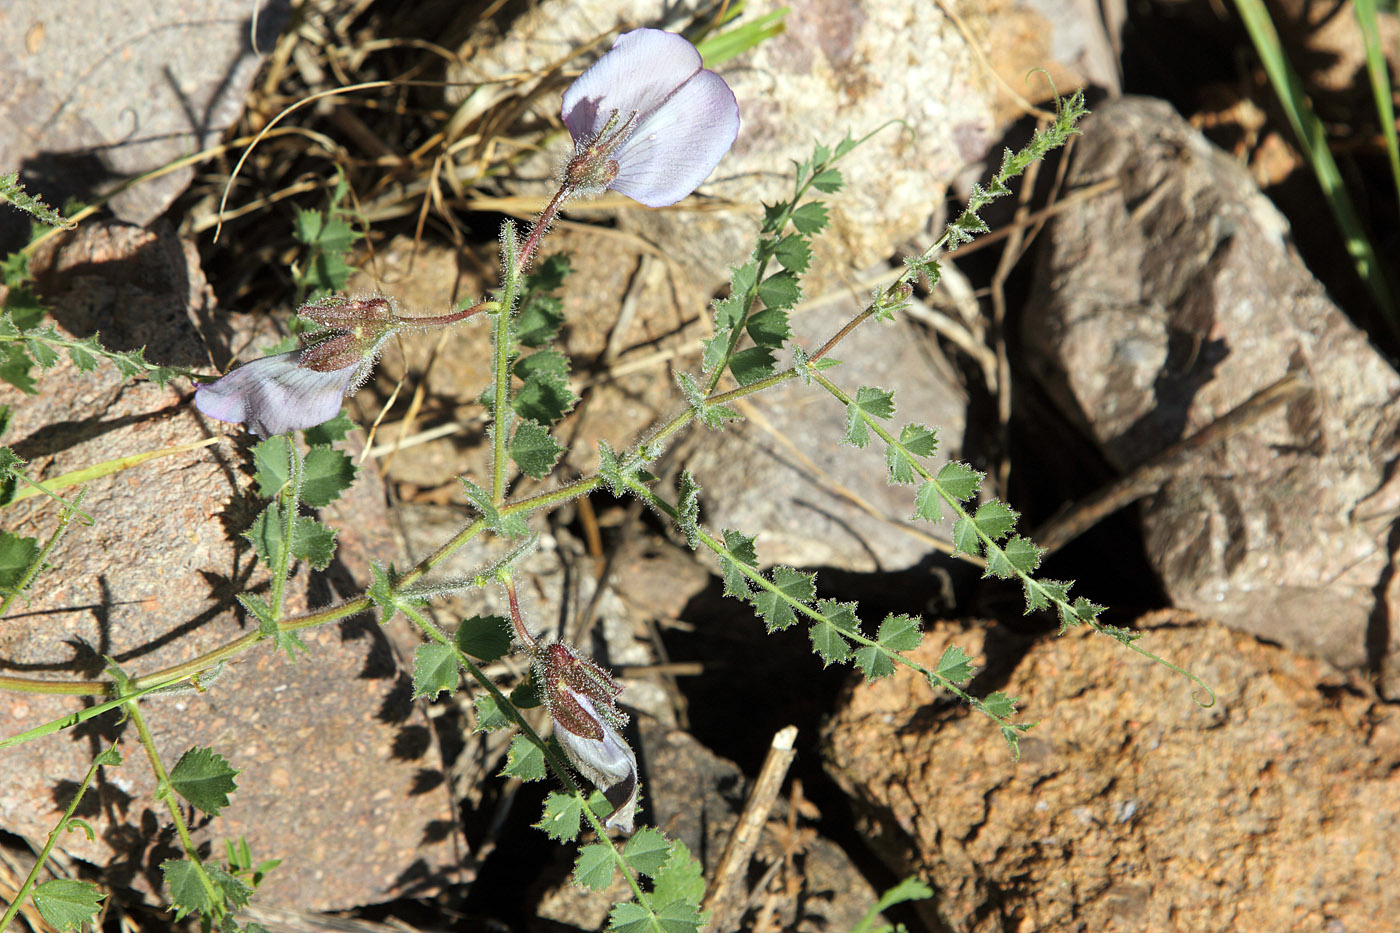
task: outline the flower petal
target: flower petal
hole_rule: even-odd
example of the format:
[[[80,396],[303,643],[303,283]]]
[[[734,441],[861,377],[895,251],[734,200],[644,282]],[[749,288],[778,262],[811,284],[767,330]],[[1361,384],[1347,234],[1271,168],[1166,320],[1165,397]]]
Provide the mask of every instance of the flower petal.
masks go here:
[[[614,727],[598,715],[591,701],[579,693],[575,698],[585,713],[601,727],[603,738],[599,740],[578,735],[556,724],[554,735],[567,756],[579,773],[601,790],[606,798],[615,808],[605,822],[606,826],[632,832],[638,799],[639,781],[635,754]]]
[[[634,30],[619,36],[611,49],[574,81],[563,96],[562,117],[574,140],[592,140],[605,125],[614,109],[624,121],[634,110],[643,119],[664,103],[673,92],[702,68],[702,59],[692,44],[679,35],[649,28]]]
[[[355,377],[359,364],[330,372],[319,372],[301,367],[298,363],[301,350],[255,359],[232,371],[214,383],[198,386],[194,402],[199,411],[212,418],[233,423],[245,423],[250,431],[262,437],[315,426],[331,419],[339,412],[345,394]]]
[[[685,82],[666,102],[664,106],[643,117],[634,131],[616,152],[619,170],[611,188],[647,206],[658,207],[673,204],[685,197],[706,179],[736,139],[739,126],[737,99],[722,78],[709,70],[701,70]]]

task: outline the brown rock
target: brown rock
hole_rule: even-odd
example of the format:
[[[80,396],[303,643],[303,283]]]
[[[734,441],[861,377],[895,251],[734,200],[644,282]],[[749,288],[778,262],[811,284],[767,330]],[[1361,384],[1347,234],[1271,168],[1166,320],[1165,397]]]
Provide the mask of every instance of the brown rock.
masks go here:
[[[1260,192],[1246,170],[1207,142],[1161,102],[1127,98],[1105,103],[1087,124],[1068,180],[1072,188],[1114,179],[1116,188],[1070,206],[1056,220],[1024,327],[1045,384],[1069,417],[1082,420],[1111,463],[1124,471],[1200,429],[1290,371],[1310,380],[1313,393],[1194,461],[1142,506],[1146,552],[1174,603],[1346,668],[1396,668],[1400,638],[1375,620],[1396,616],[1396,603],[1378,605],[1377,595],[1390,576],[1393,524],[1400,505],[1400,486],[1390,465],[1400,451],[1400,377],[1341,313],[1288,245],[1286,222]],[[1395,673],[1387,673],[1387,691],[1400,689]]]
[[[310,654],[294,664],[264,645],[242,654],[204,694],[153,699],[142,703],[167,769],[192,745],[210,746],[241,771],[230,808],[195,832],[221,859],[224,839],[246,837],[256,859],[283,858],[259,893],[265,901],[318,909],[341,908],[433,889],[452,877],[459,852],[449,799],[430,777],[442,770],[426,719],[402,691],[392,647],[380,628],[363,616],[303,633]],[[251,567],[246,543],[239,536],[261,506],[250,490],[244,433],[233,427],[220,444],[150,462],[91,482],[83,506],[97,521],[91,528],[76,524],[48,559],[52,565],[0,623],[0,658],[10,674],[68,680],[101,677],[105,654],[137,676],[189,660],[247,633],[256,624],[233,602],[237,592],[266,592],[266,574]],[[152,800],[154,781],[130,726],[109,715],[82,727],[26,743],[0,755],[0,826],[38,842],[51,829],[95,752],[119,732],[125,765],[109,771],[84,801],[84,814],[97,832],[94,843],[72,833],[59,842],[65,852],[103,867],[108,881],[157,891],[161,860],[179,855],[165,808]],[[114,225],[85,228],[51,258],[41,276],[56,320],[70,334],[85,335],[100,327],[109,346],[148,343],[148,359],[208,368],[190,310],[207,326],[219,320],[193,251],[169,233]],[[113,458],[204,439],[212,426],[194,413],[183,379],[162,390],[146,381],[124,380],[108,365],[83,375],[65,358],[41,378],[37,397],[0,387],[0,403],[14,406],[14,421],[6,438],[41,480]],[[373,467],[321,517],[339,530],[337,564],[310,580],[300,571],[287,589],[291,613],[358,591],[371,559],[396,559]],[[6,693],[5,734],[18,732],[80,708],[72,698]],[[55,526],[56,510],[37,495],[3,510],[7,530],[43,537]]]
[[[929,692],[920,677],[904,669],[872,686],[856,686],[827,735],[830,772],[867,808],[876,840],[900,872],[916,872],[936,887],[937,897],[923,906],[930,926],[960,931],[1041,930],[1200,930],[1374,929],[1378,918],[1400,915],[1400,895],[1386,880],[1400,870],[1393,839],[1400,806],[1400,720],[1393,709],[1356,688],[1338,684],[1325,665],[1181,613],[1161,613],[1141,620],[1148,633],[1140,644],[1192,670],[1215,689],[1219,701],[1207,710],[1191,702],[1189,681],[1086,630],[1036,643],[1012,669],[988,672],[1007,693],[1022,697],[1023,719],[1040,721],[1021,743],[1022,759],[1014,762],[990,721]],[[1004,638],[997,630],[939,624],[914,655],[928,667],[954,642],[978,660]]]

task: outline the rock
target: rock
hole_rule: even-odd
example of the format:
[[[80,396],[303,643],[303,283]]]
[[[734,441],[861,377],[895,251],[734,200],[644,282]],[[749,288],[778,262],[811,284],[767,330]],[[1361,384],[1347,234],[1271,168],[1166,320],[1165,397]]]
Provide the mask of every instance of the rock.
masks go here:
[[[1291,370],[1308,377],[1313,393],[1198,459],[1141,507],[1147,553],[1173,603],[1348,669],[1381,667],[1390,696],[1400,689],[1400,634],[1384,629],[1400,603],[1383,593],[1392,573],[1391,544],[1400,491],[1392,465],[1400,449],[1400,377],[1332,303],[1287,243],[1287,223],[1259,192],[1245,169],[1215,149],[1160,101],[1127,99],[1105,103],[1086,126],[1068,182],[1071,190],[1111,178],[1119,187],[1071,204],[1055,219],[1023,330],[1046,386],[1069,418],[1082,421],[1113,465],[1124,471],[1207,425]]]
[[[841,444],[847,417],[845,407],[818,385],[806,386],[795,379],[751,398],[741,410],[750,420],[696,437],[687,464],[703,488],[701,520],[710,528],[731,528],[759,536],[757,552],[763,565],[824,566],[861,572],[903,570],[917,563],[931,551],[931,537],[949,541],[951,525],[912,521],[915,487],[888,484],[883,445],[875,436],[865,450]],[[966,402],[948,370],[935,364],[936,349],[910,321],[902,317],[890,323],[864,322],[831,355],[844,363],[825,374],[853,397],[861,385],[895,390],[896,415],[889,423],[897,436],[901,425],[920,422],[938,430],[941,448],[929,467],[934,473],[962,443]],[[813,351],[861,310],[855,299],[847,298],[793,317],[795,341]]]
[[[263,645],[236,659],[205,694],[153,699],[142,703],[167,769],[192,745],[209,746],[241,771],[231,805],[216,819],[199,823],[194,836],[222,859],[224,839],[246,838],[256,859],[282,858],[258,895],[264,902],[313,909],[343,908],[434,889],[456,877],[459,840],[449,799],[430,778],[442,770],[425,715],[407,700],[389,638],[367,615],[302,633],[310,654],[295,664]],[[83,506],[97,521],[91,528],[75,523],[28,594],[0,622],[0,656],[8,673],[66,680],[101,678],[107,655],[132,674],[147,674],[196,657],[250,631],[256,624],[233,601],[238,592],[265,590],[266,574],[251,567],[241,535],[259,509],[247,470],[247,435],[234,427],[220,444],[152,461],[90,482]],[[100,328],[109,347],[147,344],[149,360],[209,369],[195,320],[210,334],[222,320],[191,247],[162,225],[150,231],[112,224],[85,227],[39,266],[46,299],[63,331],[83,337]],[[51,829],[93,756],[119,732],[125,765],[107,771],[82,804],[97,836],[64,835],[61,850],[99,866],[108,883],[159,892],[161,860],[179,856],[166,811],[152,799],[155,783],[130,723],[120,727],[113,713],[81,727],[23,744],[0,755],[0,825],[37,845]],[[82,375],[65,357],[41,377],[36,397],[0,387],[0,403],[12,406],[14,419],[5,439],[28,463],[30,476],[48,478],[109,459],[201,440],[211,428],[190,406],[188,384],[179,379],[166,389],[120,377],[110,365]],[[287,605],[292,613],[359,592],[370,560],[395,560],[380,484],[371,466],[321,517],[339,530],[337,562],[310,580],[300,571],[288,586]],[[5,735],[16,733],[81,708],[74,698],[6,693]],[[43,538],[55,527],[56,509],[37,495],[3,509],[6,530]],[[252,340],[241,322],[231,332],[237,347]]]
[[[887,258],[895,244],[920,231],[944,198],[947,184],[961,166],[980,159],[995,136],[992,109],[993,88],[954,26],[928,3],[831,0],[793,0],[783,33],[717,68],[738,97],[741,119],[740,137],[696,199],[665,211],[648,211],[616,197],[620,225],[639,232],[695,273],[696,281],[707,289],[727,280],[726,268],[752,250],[760,203],[791,195],[791,161],[810,157],[814,140],[834,145],[849,129],[857,138],[896,118],[909,127],[888,126],[842,164],[847,190],[829,199],[832,227],[819,241],[809,291]],[[603,3],[549,0],[516,18],[504,38],[473,54],[463,68],[449,71],[449,80],[470,81],[544,72],[562,60],[581,70],[611,45],[612,31],[644,25],[677,30],[687,26],[704,6],[691,0],[670,5],[659,19],[657,5],[639,0]],[[513,80],[474,88],[458,119],[473,119],[522,90]],[[576,71],[569,71],[532,102],[533,111],[557,124],[561,91]],[[546,179],[568,144],[567,135],[519,173],[521,178]],[[586,55],[571,52],[597,37],[603,37]],[[549,196],[544,181],[529,189]],[[912,34],[920,39],[912,43],[899,38]]]
[[[866,811],[872,838],[899,873],[917,873],[937,889],[922,907],[928,927],[955,931],[1161,929],[1193,931],[1375,928],[1378,917],[1400,915],[1400,893],[1386,881],[1400,871],[1392,831],[1400,814],[1400,715],[1362,688],[1342,682],[1326,665],[1179,612],[1163,612],[1141,620],[1145,647],[1191,670],[1217,691],[1217,704],[1205,710],[1188,699],[1190,684],[1180,676],[1084,629],[1034,644],[1019,662],[987,672],[998,688],[1022,698],[1023,719],[1040,722],[1021,742],[1021,761],[1014,761],[990,720],[930,692],[921,677],[906,669],[872,685],[855,686],[827,732],[828,769]],[[1007,651],[999,630],[939,624],[913,656],[932,668],[947,645],[956,643],[974,657]]]
[[[240,115],[262,55],[270,51],[289,14],[289,3],[279,0],[253,5],[225,0],[210,0],[93,6],[77,17],[43,0],[13,0],[0,15],[0,166],[20,172],[21,181],[56,207],[71,197],[92,200],[126,178],[155,169],[213,144]],[[142,226],[161,214],[194,176],[191,166],[142,183],[114,197],[108,206],[121,218]],[[19,218],[18,230],[27,230],[27,218],[9,211],[6,218]]]

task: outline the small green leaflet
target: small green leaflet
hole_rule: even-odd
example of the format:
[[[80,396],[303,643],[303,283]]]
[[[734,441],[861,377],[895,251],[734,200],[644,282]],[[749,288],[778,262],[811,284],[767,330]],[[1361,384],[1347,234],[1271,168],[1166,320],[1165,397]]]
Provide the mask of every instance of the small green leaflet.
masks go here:
[[[312,447],[319,446],[329,446],[344,439],[348,433],[356,428],[356,424],[342,411],[329,421],[303,431],[303,438],[306,444]]]
[[[542,705],[543,699],[540,694],[535,678],[530,677],[512,690],[509,696],[510,702],[518,709],[527,709],[536,708]]]
[[[800,300],[802,292],[796,275],[788,271],[780,271],[766,278],[758,287],[758,296],[768,310],[789,309]]]
[[[8,531],[0,530],[0,590],[8,590],[16,587],[33,562],[38,559],[40,547],[36,538],[18,536]]]
[[[852,650],[849,643],[842,633],[859,633],[859,621],[855,615],[856,603],[823,599],[818,602],[818,610],[825,619],[814,624],[809,635],[815,650],[823,660],[825,666],[846,661],[852,657]]]
[[[509,620],[501,616],[474,616],[461,622],[454,636],[455,644],[464,652],[484,663],[490,663],[509,653],[512,639],[511,624]]]
[[[326,446],[315,446],[308,451],[303,462],[303,481],[299,496],[302,502],[314,508],[324,507],[339,497],[352,483],[359,468],[343,453]],[[253,450],[260,495],[268,499],[276,497],[289,479],[290,441],[288,435],[278,435],[262,441]]]
[[[93,883],[69,879],[50,879],[36,886],[31,893],[33,901],[44,920],[50,925],[62,931],[74,930],[94,920],[105,895]]]
[[[162,863],[161,867],[167,889],[178,920],[191,913],[208,913],[212,907],[208,892],[204,886],[194,865],[186,859],[172,859]]]
[[[815,595],[814,574],[800,572],[784,565],[773,569],[772,582],[779,592],[757,587],[752,598],[752,603],[756,611],[765,622],[769,633],[783,630],[796,623],[797,619],[791,603],[806,605]]]
[[[1019,701],[1019,697],[1012,697],[1001,691],[996,691],[983,701],[984,707],[994,715],[1003,718],[1010,717],[1016,713],[1015,704]]]
[[[799,232],[810,235],[820,232],[826,227],[828,220],[827,210],[823,201],[811,201],[801,205],[791,215],[791,221]]]
[[[513,374],[523,381],[534,375],[548,374],[567,378],[570,372],[570,365],[567,356],[558,350],[548,349],[524,355],[517,360],[512,367]]]
[[[938,483],[934,480],[928,480],[921,484],[916,495],[914,514],[910,517],[935,523],[939,523],[942,519],[941,498],[938,491]]]
[[[700,509],[698,497],[700,487],[689,470],[683,470],[679,479],[679,496],[677,506],[677,524],[685,536],[688,545],[693,551],[699,547],[699,519]]]
[[[543,815],[535,826],[543,831],[552,839],[562,842],[571,841],[579,835],[583,803],[576,795],[550,792],[546,799]]]
[[[554,340],[565,319],[562,300],[548,294],[560,288],[571,271],[570,258],[564,254],[552,254],[539,262],[535,269],[526,276],[524,293],[514,325],[516,339],[523,347],[542,347]]]
[[[862,386],[857,391],[855,398],[847,404],[847,430],[841,441],[863,449],[870,442],[864,416],[882,419],[889,419],[894,411],[893,392],[874,387]]]
[[[1034,544],[1030,539],[1017,535],[1006,541],[1004,545],[987,549],[987,567],[985,576],[989,576],[1004,579],[1017,575],[1030,575],[1036,570],[1044,553],[1043,549]]]
[[[608,930],[617,933],[694,933],[698,930],[701,919],[697,907],[686,903],[674,903],[658,908],[656,919],[635,901],[616,905],[611,912]]]
[[[729,357],[729,371],[739,385],[752,385],[756,382],[776,373],[778,367],[774,363],[773,351],[765,346],[751,346]],[[711,404],[710,409],[716,409],[722,412],[734,412],[734,410]],[[738,413],[732,413],[731,417],[738,417]]]
[[[897,484],[912,484],[915,479],[916,461],[911,457],[929,457],[937,450],[937,439],[936,432],[923,425],[911,424],[904,427],[901,431],[898,445],[887,445],[886,456],[890,482]]]
[[[747,600],[751,595],[748,579],[739,565],[755,566],[757,562],[755,547],[755,538],[733,530],[724,530],[723,535],[725,547],[732,557],[720,555],[720,563],[724,581],[724,595]]]
[[[844,183],[840,171],[834,168],[828,168],[815,176],[812,181],[812,186],[825,193],[833,193],[840,190]]]
[[[990,500],[979,507],[973,518],[981,532],[993,540],[998,540],[1011,531],[1019,515],[1016,511],[1012,509],[999,500]]]
[[[522,418],[510,442],[510,455],[522,472],[536,479],[541,479],[548,474],[565,450],[549,433],[548,428],[537,422]]]
[[[290,556],[305,561],[315,569],[322,570],[329,566],[334,554],[336,531],[307,516],[298,516],[294,519]],[[252,544],[259,558],[269,566],[275,566],[282,547],[285,524],[280,503],[274,500],[258,517],[244,535]]]
[[[541,350],[522,357],[513,367],[514,374],[524,382],[511,403],[519,416],[545,424],[555,424],[577,404],[579,398],[568,385],[569,365],[567,357],[555,350]]]
[[[575,882],[585,888],[595,891],[601,891],[607,888],[614,876],[615,864],[611,848],[604,844],[591,844],[581,848],[573,870]]]
[[[237,788],[234,778],[239,772],[231,768],[227,760],[208,748],[195,746],[185,752],[168,774],[171,788],[206,815],[213,817],[229,804],[228,795]]]
[[[905,614],[890,614],[881,622],[877,634],[877,641],[889,650],[899,652],[912,650],[918,647],[922,639],[918,617]]]
[[[251,888],[240,880],[216,865],[208,864],[205,869],[211,879],[216,883],[223,893],[225,905],[232,910],[237,910],[247,905],[253,893]]]
[[[975,470],[967,464],[957,461],[950,461],[941,468],[936,478],[947,494],[959,501],[965,501],[976,495],[985,474]]]
[[[951,645],[946,648],[939,661],[935,673],[940,677],[953,683],[960,684],[970,679],[974,671],[971,659],[958,645]]]
[[[380,625],[386,624],[394,618],[398,611],[398,605],[393,592],[393,585],[395,576],[392,565],[387,570],[376,562],[372,562],[371,569],[373,582],[367,591],[367,595],[380,611]]]
[[[805,237],[798,234],[789,234],[777,242],[773,251],[774,256],[783,267],[793,273],[800,274],[806,271],[810,263],[812,253]]]
[[[543,751],[524,735],[520,734],[514,737],[508,750],[507,763],[499,776],[506,777],[514,776],[526,782],[541,780],[546,777],[547,772]]]
[[[488,733],[509,727],[512,722],[501,710],[495,696],[489,693],[485,693],[475,698],[473,702],[477,720],[476,731]]]
[[[455,693],[459,680],[456,651],[452,647],[435,643],[427,643],[417,646],[415,657],[412,699],[423,697],[434,699],[442,692]]]
[[[0,378],[27,394],[37,394],[37,383],[29,374],[32,363],[22,345],[18,344],[0,345]]]
[[[781,348],[791,334],[788,312],[784,309],[768,307],[750,316],[745,326],[747,333],[757,346],[775,349]]]
[[[655,876],[665,864],[670,854],[671,844],[659,831],[652,827],[643,827],[629,839],[623,851],[623,858],[634,871],[647,876]]]
[[[697,859],[693,859],[686,845],[679,840],[672,842],[669,858],[659,873],[655,875],[652,898],[653,904],[659,906],[677,904],[685,904],[697,907],[703,900],[705,889],[702,867]]]

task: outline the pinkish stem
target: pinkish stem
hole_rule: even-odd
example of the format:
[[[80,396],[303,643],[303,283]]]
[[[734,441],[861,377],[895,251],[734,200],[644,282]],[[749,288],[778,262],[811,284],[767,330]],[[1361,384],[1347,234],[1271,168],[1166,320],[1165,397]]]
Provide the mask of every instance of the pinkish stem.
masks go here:
[[[517,636],[531,654],[537,650],[537,642],[526,626],[520,608],[516,589],[512,577],[506,577],[504,583],[507,593],[512,620]]]
[[[522,247],[519,263],[519,272],[524,273],[528,270],[540,242],[557,215],[559,207],[572,191],[567,184],[560,187],[541,213]]]
[[[419,326],[426,327],[443,326],[453,324],[487,310],[496,303],[491,300],[487,300],[462,310],[444,315],[421,317],[410,317],[394,316],[395,323],[407,326]]]

